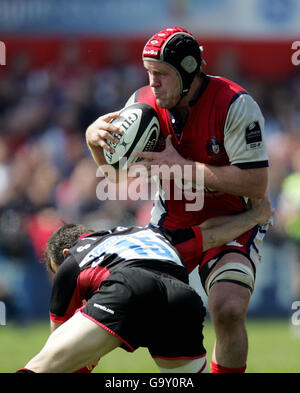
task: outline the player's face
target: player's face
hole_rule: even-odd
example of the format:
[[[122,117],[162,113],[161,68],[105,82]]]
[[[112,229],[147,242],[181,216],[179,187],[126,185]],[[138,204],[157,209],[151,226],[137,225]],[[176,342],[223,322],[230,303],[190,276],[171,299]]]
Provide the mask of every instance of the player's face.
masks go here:
[[[180,99],[180,82],[179,77],[177,73],[172,67],[167,64],[155,61],[145,60],[144,65],[148,73],[149,77],[149,83],[153,93],[156,99],[157,105],[162,108],[171,109],[177,104]]]

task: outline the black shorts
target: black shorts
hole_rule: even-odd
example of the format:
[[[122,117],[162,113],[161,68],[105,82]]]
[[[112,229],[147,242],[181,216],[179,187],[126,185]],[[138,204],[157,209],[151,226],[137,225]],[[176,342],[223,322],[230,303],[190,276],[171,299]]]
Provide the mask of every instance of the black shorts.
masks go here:
[[[147,347],[152,357],[169,358],[197,358],[203,356],[206,352],[203,345],[203,336],[202,332],[205,313],[205,308],[200,297],[191,287],[170,275],[138,267],[125,267],[113,273],[99,286],[99,291],[95,292],[81,312],[86,316],[122,340],[122,347],[128,351],[133,351],[139,347]]]

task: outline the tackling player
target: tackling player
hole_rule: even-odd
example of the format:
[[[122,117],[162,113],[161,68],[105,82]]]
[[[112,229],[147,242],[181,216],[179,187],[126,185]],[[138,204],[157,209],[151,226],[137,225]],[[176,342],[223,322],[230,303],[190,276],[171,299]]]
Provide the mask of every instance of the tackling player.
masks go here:
[[[192,170],[190,181],[196,183],[199,173],[204,173],[205,196],[203,210],[187,211],[185,195],[179,200],[174,198],[164,199],[163,182],[152,213],[151,224],[156,227],[171,228],[181,228],[201,223],[212,217],[244,211],[247,198],[262,198],[266,193],[268,177],[268,155],[263,134],[264,119],[258,105],[244,88],[226,78],[208,75],[202,71],[202,54],[198,43],[190,33],[181,28],[174,27],[163,30],[156,34],[147,42],[143,51],[143,61],[149,76],[149,85],[138,90],[127,103],[142,102],[150,104],[156,111],[159,117],[160,126],[166,140],[166,147],[163,152],[141,153],[140,157],[146,158],[152,161],[145,165],[191,166]],[[211,364],[213,372],[244,372],[246,368],[248,342],[245,322],[250,297],[254,289],[256,266],[260,258],[259,252],[267,226],[256,226],[227,245],[211,249],[199,257],[191,258],[188,265],[189,272],[198,266],[201,280],[208,295],[209,308],[216,334],[216,340]],[[108,122],[119,113],[113,113],[99,118],[87,129],[86,139],[94,159],[99,166],[106,164],[101,147],[109,150],[106,139],[115,140],[111,132],[122,132]]]
[[[47,243],[45,263],[55,274],[50,306],[51,334],[43,349],[18,372],[75,372],[88,365],[95,365],[100,357],[118,347],[132,351],[141,346],[148,348],[161,372],[192,373],[208,372],[202,333],[205,310],[200,297],[188,284],[188,275],[181,258],[171,243],[186,243],[192,252],[199,255],[211,247],[218,246],[236,237],[253,226],[268,219],[272,213],[269,201],[265,199],[254,203],[254,207],[245,213],[208,220],[204,225],[186,229],[161,231],[155,228],[134,227],[130,228],[118,227],[109,231],[91,232],[84,226],[69,224],[62,226],[52,234]]]

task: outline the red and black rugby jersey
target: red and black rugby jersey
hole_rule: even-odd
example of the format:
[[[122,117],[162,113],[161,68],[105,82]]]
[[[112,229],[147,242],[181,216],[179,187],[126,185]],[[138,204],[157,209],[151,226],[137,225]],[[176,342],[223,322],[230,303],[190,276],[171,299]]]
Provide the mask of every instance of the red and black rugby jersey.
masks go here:
[[[50,304],[50,320],[61,324],[71,317],[77,309],[81,307],[83,299],[88,300],[94,292],[98,290],[100,283],[108,277],[112,271],[128,266],[137,266],[170,274],[185,282],[188,282],[188,276],[182,260],[175,248],[171,246],[169,239],[176,246],[185,240],[188,248],[192,248],[194,253],[202,253],[202,237],[199,228],[171,232],[167,230],[164,236],[157,228],[130,227],[132,228],[118,227],[108,231],[95,232],[79,239],[68,252],[65,259],[55,275]]]
[[[190,104],[190,110],[188,118],[178,138],[178,131],[172,121],[176,120],[169,110],[158,107],[150,86],[143,87],[134,93],[127,104],[135,102],[145,102],[152,106],[158,114],[161,130],[164,136],[171,134],[173,145],[184,158],[203,163],[218,166],[235,165],[242,169],[268,167],[268,159],[266,146],[263,134],[264,124],[264,119],[259,107],[247,91],[237,84],[225,78],[202,74],[203,82],[196,100]],[[186,204],[192,202],[186,200],[184,194],[180,200],[174,198],[174,190],[176,186],[171,181],[167,186],[160,182],[160,190],[153,209],[151,223],[155,226],[162,226],[168,228],[183,228],[198,224],[211,217],[243,211],[245,207],[244,196],[230,195],[206,188],[204,194],[204,209],[195,211],[187,211]],[[167,197],[165,192],[168,186]]]

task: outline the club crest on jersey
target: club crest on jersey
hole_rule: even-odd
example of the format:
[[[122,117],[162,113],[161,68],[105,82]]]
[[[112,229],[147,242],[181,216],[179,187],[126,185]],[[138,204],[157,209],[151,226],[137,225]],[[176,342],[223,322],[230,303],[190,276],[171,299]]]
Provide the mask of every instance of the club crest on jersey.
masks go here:
[[[206,147],[209,155],[218,155],[224,148],[222,142],[220,145],[216,138],[214,135],[207,143]]]

